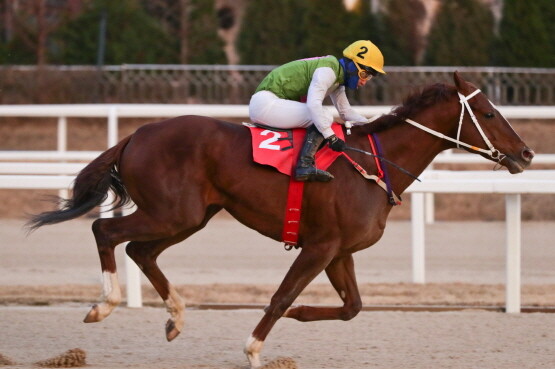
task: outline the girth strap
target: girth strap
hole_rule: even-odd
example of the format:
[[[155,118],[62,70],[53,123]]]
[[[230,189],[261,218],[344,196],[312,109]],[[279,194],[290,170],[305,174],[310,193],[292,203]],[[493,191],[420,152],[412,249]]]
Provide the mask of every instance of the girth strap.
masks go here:
[[[284,219],[284,223],[282,233],[282,239],[285,249],[288,250],[299,247],[298,240],[301,216],[303,194],[305,182],[296,181],[293,174],[290,178]],[[300,130],[293,130],[293,142],[302,142],[302,136],[304,132]],[[302,145],[294,145],[292,154],[294,159],[297,158],[301,149]],[[294,173],[294,169],[296,165],[296,160],[292,160],[292,173]]]
[[[305,182],[296,181],[292,175],[290,178],[284,223],[282,234],[282,239],[285,245],[284,246],[286,250],[291,250],[293,247],[298,249],[298,234],[300,226],[302,203]]]

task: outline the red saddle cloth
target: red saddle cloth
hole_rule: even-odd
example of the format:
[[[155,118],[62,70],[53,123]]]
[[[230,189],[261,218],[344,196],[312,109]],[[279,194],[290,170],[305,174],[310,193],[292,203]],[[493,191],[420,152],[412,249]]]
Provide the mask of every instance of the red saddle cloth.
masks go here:
[[[302,128],[298,128],[290,130],[272,130],[268,128],[263,128],[255,126],[249,126],[252,137],[253,160],[258,163],[272,166],[282,173],[292,176],[306,133],[306,129]],[[327,145],[318,151],[315,157],[316,167],[325,171],[342,153],[331,150]],[[344,140],[344,134],[340,124],[334,123],[332,127],[336,136]]]
[[[272,166],[282,173],[290,176],[290,180],[282,235],[282,239],[287,250],[298,247],[298,232],[300,224],[302,199],[304,187],[304,182],[294,180],[294,171],[298,157],[303,145],[307,129],[301,128],[289,130],[275,130],[253,126],[249,126],[251,132],[253,156],[254,161],[260,164]],[[324,171],[343,153],[332,151],[328,146],[324,146],[315,156],[316,167]],[[339,138],[344,139],[343,131],[340,124],[334,122],[332,129]]]

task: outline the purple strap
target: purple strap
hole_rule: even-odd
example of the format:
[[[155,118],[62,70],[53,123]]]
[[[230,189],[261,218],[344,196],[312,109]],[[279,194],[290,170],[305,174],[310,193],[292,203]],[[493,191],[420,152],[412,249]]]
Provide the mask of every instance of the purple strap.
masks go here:
[[[384,177],[384,182],[386,183],[387,191],[389,199],[389,203],[394,206],[398,205],[394,198],[392,194],[392,188],[390,180],[389,173],[388,175],[387,163],[378,158],[379,159],[383,169]],[[376,134],[372,134],[372,139],[373,137],[375,144],[376,142],[377,155],[382,156],[383,156],[383,151],[380,143]]]

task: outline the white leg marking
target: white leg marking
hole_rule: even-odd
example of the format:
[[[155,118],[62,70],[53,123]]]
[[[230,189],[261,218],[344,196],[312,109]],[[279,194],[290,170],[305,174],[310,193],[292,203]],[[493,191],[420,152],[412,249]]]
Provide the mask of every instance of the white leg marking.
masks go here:
[[[245,355],[246,354],[252,369],[253,368],[257,368],[261,366],[260,359],[260,352],[262,349],[264,342],[259,340],[255,338],[251,335],[247,340],[244,351]]]
[[[117,275],[117,273],[103,272],[103,300],[111,305],[118,305],[121,301],[121,291]]]
[[[92,308],[85,321],[88,322],[97,322],[102,320],[110,314],[113,310],[121,301],[121,291],[117,277],[117,273],[103,272],[102,276],[103,280],[102,302]]]
[[[184,325],[184,317],[185,303],[181,297],[170,283],[169,288],[169,294],[168,299],[164,301],[166,309],[171,316],[171,319],[174,323],[177,330],[181,332]]]

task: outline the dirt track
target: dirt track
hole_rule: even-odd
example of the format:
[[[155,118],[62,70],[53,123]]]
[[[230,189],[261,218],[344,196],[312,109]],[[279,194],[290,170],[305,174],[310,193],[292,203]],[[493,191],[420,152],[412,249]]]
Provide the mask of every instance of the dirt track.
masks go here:
[[[246,368],[246,360],[241,352],[244,342],[263,314],[257,310],[223,311],[187,310],[185,331],[172,343],[165,342],[163,326],[168,317],[163,307],[136,309],[121,307],[102,323],[82,324],[82,319],[99,293],[99,263],[90,229],[91,219],[81,219],[70,223],[43,228],[25,239],[19,220],[0,220],[0,276],[0,300],[5,303],[23,302],[51,305],[36,307],[8,304],[0,308],[0,352],[25,368],[35,362],[76,347],[87,350],[89,368]],[[267,361],[282,355],[294,358],[300,368],[516,368],[555,368],[555,314],[528,314],[514,315],[481,311],[441,313],[363,312],[350,322],[301,323],[284,319],[279,321],[266,342],[262,358]],[[377,245],[356,255],[357,275],[366,304],[395,303],[502,304],[504,297],[504,224],[495,222],[439,223],[427,228],[427,280],[433,284],[417,286],[411,284],[410,227],[409,222],[390,222],[383,240]],[[297,252],[285,252],[280,244],[265,238],[224,216],[219,216],[205,229],[181,245],[174,246],[161,256],[160,263],[170,280],[177,284],[190,302],[268,302]],[[523,223],[522,279],[524,304],[555,305],[555,250],[552,246],[555,230],[553,223]],[[327,285],[326,276],[319,276],[312,287],[299,300],[304,303],[337,304],[339,300]],[[147,288],[145,299],[159,304],[159,299]],[[123,268],[123,247],[117,249],[119,266]],[[125,282],[124,273],[120,273],[120,281]]]
[[[555,367],[555,332],[552,328],[555,322],[555,314],[529,314],[515,315],[477,311],[451,313],[417,313],[383,312],[361,313],[353,321],[304,323],[284,319],[279,321],[266,342],[262,353],[264,362],[280,356],[291,356],[301,369],[348,368],[352,369],[373,368],[497,368],[514,369]],[[246,359],[242,353],[244,342],[262,315],[261,311],[187,311],[185,331],[172,343],[165,342],[163,326],[167,317],[164,310],[151,308],[117,310],[103,322],[94,324],[80,323],[86,310],[82,307],[33,308],[29,307],[0,307],[1,352],[26,368],[32,363],[76,347],[84,349],[88,354],[88,369],[125,368],[149,369],[160,368],[246,369]]]

